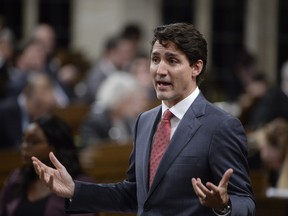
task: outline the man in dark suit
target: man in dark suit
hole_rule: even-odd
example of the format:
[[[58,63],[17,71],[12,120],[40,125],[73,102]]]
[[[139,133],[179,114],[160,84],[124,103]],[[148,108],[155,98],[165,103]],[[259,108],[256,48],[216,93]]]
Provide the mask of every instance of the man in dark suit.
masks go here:
[[[0,149],[8,149],[19,148],[22,140],[23,131],[32,119],[33,120],[42,115],[48,113],[55,107],[56,103],[52,82],[49,77],[43,73],[32,73],[28,78],[24,88],[18,97],[14,98],[15,97],[7,98],[0,102],[0,118],[1,122],[0,127]]]
[[[67,212],[113,211],[126,212],[137,212],[137,215],[156,215],[210,216],[217,215],[246,216],[255,215],[255,204],[250,183],[247,160],[247,144],[244,130],[239,120],[219,109],[205,99],[198,87],[203,78],[207,59],[207,45],[205,40],[202,36],[191,24],[183,23],[178,23],[157,27],[154,31],[154,38],[152,42],[150,71],[158,99],[162,101],[162,105],[139,115],[135,127],[134,149],[131,155],[127,179],[122,182],[113,184],[90,184],[74,181],[51,152],[50,158],[57,169],[48,167],[32,156],[34,166],[41,179],[49,185],[52,191],[61,196],[67,198],[66,207]],[[154,165],[150,160],[157,141],[153,142],[154,135],[162,115],[167,109],[172,112],[170,142],[164,154],[153,179],[151,170]],[[157,133],[155,140],[159,138]]]

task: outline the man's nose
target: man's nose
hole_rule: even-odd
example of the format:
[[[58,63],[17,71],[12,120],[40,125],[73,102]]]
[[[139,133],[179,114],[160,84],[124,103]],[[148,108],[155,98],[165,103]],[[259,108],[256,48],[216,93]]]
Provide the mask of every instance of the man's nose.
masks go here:
[[[158,65],[156,73],[159,75],[166,75],[167,73],[167,66],[165,62],[164,61],[160,61]]]

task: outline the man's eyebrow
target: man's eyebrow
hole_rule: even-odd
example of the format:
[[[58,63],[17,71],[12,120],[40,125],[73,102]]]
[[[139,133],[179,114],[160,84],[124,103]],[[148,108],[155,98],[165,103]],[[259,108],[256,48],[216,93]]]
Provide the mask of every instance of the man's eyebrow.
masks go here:
[[[179,56],[175,53],[174,53],[169,52],[165,53],[165,56],[169,58],[173,57],[177,57]]]
[[[152,50],[151,55],[155,55],[153,56],[157,55],[160,55],[159,52],[155,51],[153,52]]]

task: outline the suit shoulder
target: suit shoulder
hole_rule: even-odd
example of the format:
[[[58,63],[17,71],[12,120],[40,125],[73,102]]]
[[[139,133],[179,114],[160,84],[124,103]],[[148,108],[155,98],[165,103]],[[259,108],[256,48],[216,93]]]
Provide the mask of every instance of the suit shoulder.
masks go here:
[[[142,113],[141,112],[141,117],[148,117],[154,115],[155,115],[161,110],[161,106],[156,106],[158,107],[155,107]]]
[[[208,102],[206,108],[206,114],[207,114],[214,117],[215,119],[219,119],[219,121],[228,120],[236,121],[240,122],[240,120],[235,116],[229,113],[223,109],[216,105],[210,102]]]

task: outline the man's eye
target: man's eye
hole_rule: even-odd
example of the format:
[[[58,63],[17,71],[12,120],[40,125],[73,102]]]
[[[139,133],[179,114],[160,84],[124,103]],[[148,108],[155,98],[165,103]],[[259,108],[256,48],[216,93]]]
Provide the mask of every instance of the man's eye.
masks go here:
[[[177,59],[171,59],[168,61],[172,64],[176,64],[178,62]]]
[[[159,58],[155,58],[157,57],[153,58],[152,57],[152,62],[156,63],[159,62]]]

